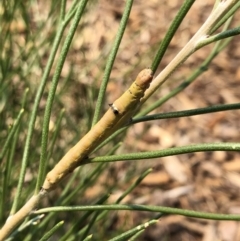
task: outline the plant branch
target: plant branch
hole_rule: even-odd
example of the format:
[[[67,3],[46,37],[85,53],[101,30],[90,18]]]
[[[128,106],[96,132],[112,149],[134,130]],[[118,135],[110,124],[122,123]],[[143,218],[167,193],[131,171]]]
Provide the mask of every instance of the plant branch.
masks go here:
[[[188,110],[172,112],[156,114],[138,117],[134,118],[129,125],[135,124],[141,122],[156,120],[162,119],[177,118],[191,116],[204,114],[231,110],[240,109],[240,103],[236,103],[234,104],[218,105],[206,107],[204,108],[200,108]]]
[[[160,206],[140,205],[130,204],[126,205],[114,204],[112,205],[105,205],[73,206],[62,206],[46,208],[41,209],[34,212],[34,214],[39,214],[53,212],[62,212],[71,211],[75,212],[78,211],[82,211],[113,210],[121,210],[142,211],[155,212],[159,212],[167,214],[183,215],[184,216],[198,218],[206,219],[219,220],[235,220],[239,221],[240,219],[240,215],[238,214],[223,214],[215,213],[201,212],[190,210]]]
[[[92,158],[87,159],[80,164],[84,164],[100,162],[113,162],[127,160],[133,160],[146,159],[159,158],[167,156],[184,154],[197,152],[214,151],[240,151],[240,143],[202,143],[204,144],[186,145],[188,146],[175,147],[156,151],[142,152],[126,154],[116,155],[107,156],[103,156]]]
[[[227,0],[225,1],[221,1],[214,10],[213,10],[208,18],[202,26],[192,38],[185,46],[176,56],[166,67],[153,81],[150,87],[146,92],[144,97],[142,98],[141,102],[142,104],[161,86],[175,70],[180,65],[193,53],[197,50],[197,48],[198,44],[207,39],[211,30],[216,24],[224,15],[230,8],[236,4],[237,0]]]
[[[126,28],[127,23],[131,10],[133,2],[133,0],[129,0],[125,2],[127,3],[126,4],[117,34],[116,33],[116,38],[113,44],[111,51],[107,60],[106,67],[104,73],[103,80],[101,84],[97,101],[94,115],[92,123],[92,127],[93,126],[98,122],[99,118],[99,117],[103,103],[104,98],[107,86],[112,69],[121,41]]]
[[[155,57],[152,64],[151,68],[153,72],[154,75],[156,71],[167,49],[172,39],[178,28],[195,1],[196,0],[185,0],[185,1],[179,10],[176,16],[172,22],[164,38],[161,42],[159,48]]]
[[[37,208],[40,200],[44,195],[45,197],[45,192],[43,191],[38,194],[31,197],[19,211],[12,215],[8,217],[8,218],[5,224],[0,231],[0,241],[2,241],[10,235],[18,225],[20,225],[25,218],[31,213],[33,212],[33,210]]]

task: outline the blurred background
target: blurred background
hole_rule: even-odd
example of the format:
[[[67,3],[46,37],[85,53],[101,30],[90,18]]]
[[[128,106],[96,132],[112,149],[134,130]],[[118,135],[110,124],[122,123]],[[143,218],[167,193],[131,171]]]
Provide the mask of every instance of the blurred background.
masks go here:
[[[240,214],[240,154],[236,152],[209,152],[207,153],[197,153],[133,162],[121,162],[108,164],[95,183],[89,185],[82,195],[76,195],[71,204],[83,204],[94,200],[108,190],[112,193],[108,201],[112,204],[138,176],[148,168],[153,168],[153,172],[148,175],[134,191],[125,198],[122,203],[128,203],[169,206],[200,211]],[[124,5],[123,1],[90,1],[76,33],[62,71],[50,124],[50,132],[54,130],[61,108],[66,110],[50,162],[50,167],[89,129],[100,84],[102,79],[106,61],[122,16]],[[0,138],[4,138],[8,129],[20,108],[24,90],[29,87],[30,93],[26,110],[30,114],[35,94],[44,70],[56,29],[59,11],[58,1],[33,1],[29,2],[14,3],[6,10],[3,3],[0,10],[2,16],[1,77],[0,123],[1,129]],[[150,66],[160,42],[178,11],[183,1],[135,0],[128,24],[111,75],[105,102],[105,108],[123,93],[133,81],[140,70]],[[240,126],[239,118],[240,110],[235,110],[190,117],[141,123],[131,126],[117,153],[158,150],[170,147],[209,142],[236,142],[240,140],[239,130]],[[225,49],[213,61],[208,69],[184,91],[153,112],[156,113],[174,111],[205,107],[211,105],[235,103],[240,101],[240,55],[239,36],[236,36]],[[222,240],[227,241],[240,240],[240,229],[238,221],[217,221],[194,219],[173,215],[162,217],[158,223],[145,231],[141,240],[179,240],[203,241]],[[213,0],[195,2],[173,39],[158,70],[157,74],[169,63],[206,20],[214,4]],[[206,58],[214,45],[209,45],[193,54],[145,104],[149,105],[170,91],[189,76]],[[110,213],[111,218],[103,232],[101,223],[96,225],[95,230],[103,239],[149,219],[153,214],[142,212],[119,211]],[[31,163],[27,172],[25,188],[30,190],[37,173],[40,148],[40,140],[43,114],[51,78],[50,77],[40,105],[32,146]],[[16,148],[14,163],[16,170],[19,170],[28,121],[26,116]],[[9,198],[13,196],[17,181],[18,171],[13,174],[12,186]],[[91,164],[83,168],[82,175],[86,179],[92,168]],[[54,196],[60,192],[60,187],[44,204],[54,205]],[[236,14],[232,26],[236,26],[240,19]],[[98,154],[105,154],[109,149],[103,149]],[[123,139],[119,138],[112,145]],[[66,1],[69,6],[71,1]]]

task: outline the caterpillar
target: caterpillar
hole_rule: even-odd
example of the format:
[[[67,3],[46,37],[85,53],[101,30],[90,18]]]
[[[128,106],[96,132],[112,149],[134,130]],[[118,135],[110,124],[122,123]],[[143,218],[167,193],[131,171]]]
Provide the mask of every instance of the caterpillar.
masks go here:
[[[152,71],[151,69],[143,69],[138,75],[136,79],[127,91],[112,104],[104,115],[98,122],[76,145],[71,148],[55,166],[47,175],[43,184],[42,188],[46,191],[54,189],[59,182],[66,176],[74,170],[80,163],[83,159],[87,158],[90,153],[104,140],[112,134],[118,129],[122,127],[127,124],[130,119],[132,114],[137,107],[146,90],[149,86],[153,78]]]

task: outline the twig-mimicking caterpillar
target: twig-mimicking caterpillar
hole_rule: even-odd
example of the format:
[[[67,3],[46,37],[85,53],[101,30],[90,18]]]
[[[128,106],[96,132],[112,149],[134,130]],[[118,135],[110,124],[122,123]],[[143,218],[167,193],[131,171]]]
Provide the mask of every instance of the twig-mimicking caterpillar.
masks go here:
[[[124,126],[129,120],[133,116],[131,116],[139,103],[141,98],[143,97],[146,90],[149,86],[153,78],[151,69],[143,69],[138,75],[135,81],[125,93],[112,104],[111,104],[109,109],[94,127],[74,146],[70,149],[56,165],[47,175],[42,188],[47,191],[55,188],[58,183],[68,174],[72,172],[80,163],[84,159],[104,140],[112,134],[118,129]]]

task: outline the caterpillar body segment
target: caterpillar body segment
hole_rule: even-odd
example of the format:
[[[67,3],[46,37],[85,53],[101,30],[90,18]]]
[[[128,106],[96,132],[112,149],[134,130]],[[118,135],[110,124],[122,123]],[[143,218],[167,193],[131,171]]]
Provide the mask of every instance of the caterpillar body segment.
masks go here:
[[[43,189],[47,190],[54,189],[58,182],[62,180],[66,175],[70,173],[78,166],[80,162],[84,159],[107,137],[112,133],[111,130],[114,126],[114,123],[117,117],[110,108],[101,119],[82,139],[66,153],[60,161],[56,165],[47,175],[43,185]]]
[[[104,115],[94,127],[74,146],[70,149],[56,165],[47,175],[42,188],[47,191],[54,189],[61,180],[75,169],[80,163],[83,159],[87,158],[90,153],[104,140],[112,134],[118,129],[122,127],[129,122],[132,114],[138,105],[141,99],[144,95],[145,91],[149,86],[153,78],[151,69],[143,69],[138,75],[135,81],[125,93],[113,103]]]

